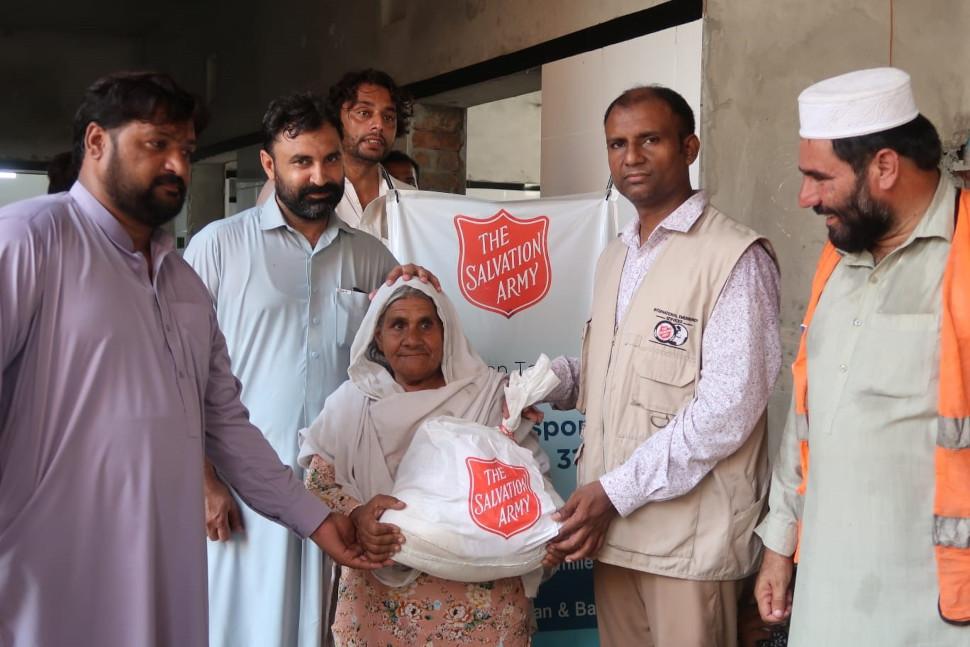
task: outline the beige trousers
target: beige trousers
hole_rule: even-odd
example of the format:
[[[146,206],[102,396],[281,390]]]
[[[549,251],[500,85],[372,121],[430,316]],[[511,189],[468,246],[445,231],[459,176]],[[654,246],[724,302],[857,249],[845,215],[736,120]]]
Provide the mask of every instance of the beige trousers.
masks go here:
[[[662,576],[597,562],[594,569],[594,590],[601,647],[737,647],[737,602],[741,586],[741,581],[695,581]]]

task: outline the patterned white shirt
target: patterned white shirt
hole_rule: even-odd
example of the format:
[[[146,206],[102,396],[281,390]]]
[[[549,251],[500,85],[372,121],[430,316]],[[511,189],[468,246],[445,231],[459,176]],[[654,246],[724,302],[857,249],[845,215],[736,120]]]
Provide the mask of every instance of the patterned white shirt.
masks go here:
[[[727,280],[703,334],[701,372],[693,398],[680,409],[668,425],[641,444],[626,462],[601,477],[603,488],[621,515],[626,516],[649,502],[666,500],[681,496],[696,486],[719,461],[727,458],[743,445],[765,408],[782,363],[779,331],[779,273],[776,263],[761,244],[754,244],[742,254]],[[698,220],[708,202],[703,192],[696,192],[661,222],[641,245],[638,219],[623,229],[619,238],[629,247],[621,276],[617,302],[616,323],[621,323],[639,286],[673,231],[686,232]],[[575,408],[580,368],[578,359],[561,357],[554,359],[553,368],[562,383],[547,399],[558,409]]]

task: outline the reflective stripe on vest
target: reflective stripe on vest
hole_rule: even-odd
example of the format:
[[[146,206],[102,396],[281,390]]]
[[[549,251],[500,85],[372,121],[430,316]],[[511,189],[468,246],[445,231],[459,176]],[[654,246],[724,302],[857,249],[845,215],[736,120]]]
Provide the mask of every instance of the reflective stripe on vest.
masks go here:
[[[960,193],[957,219],[942,285],[941,335],[940,344],[939,424],[935,454],[936,486],[934,501],[934,539],[940,590],[939,611],[944,620],[961,624],[970,623],[970,190]]]

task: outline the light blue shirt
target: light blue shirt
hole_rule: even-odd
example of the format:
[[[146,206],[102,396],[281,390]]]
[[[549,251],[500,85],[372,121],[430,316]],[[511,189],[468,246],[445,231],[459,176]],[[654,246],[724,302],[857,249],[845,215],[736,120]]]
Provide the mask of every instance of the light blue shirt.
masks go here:
[[[297,430],[308,425],[322,409],[325,398],[346,380],[350,346],[369,303],[367,293],[379,286],[397,262],[379,240],[351,227],[334,216],[313,249],[305,237],[287,224],[273,196],[263,205],[211,224],[192,239],[183,257],[201,276],[215,302],[219,323],[227,340],[233,371],[243,384],[242,398],[257,426],[262,430],[286,462],[296,466]]]
[[[283,462],[301,474],[298,464],[299,432],[322,411],[324,401],[347,377],[350,346],[369,304],[368,293],[380,285],[397,262],[378,239],[352,228],[334,216],[314,247],[285,221],[274,195],[263,205],[209,225],[191,240],[184,258],[197,271],[211,294],[228,346],[233,371],[242,383],[242,401]],[[247,645],[316,647],[325,632],[324,603],[327,584],[320,552],[245,508],[241,508],[245,532],[226,543],[209,542],[210,646]]]

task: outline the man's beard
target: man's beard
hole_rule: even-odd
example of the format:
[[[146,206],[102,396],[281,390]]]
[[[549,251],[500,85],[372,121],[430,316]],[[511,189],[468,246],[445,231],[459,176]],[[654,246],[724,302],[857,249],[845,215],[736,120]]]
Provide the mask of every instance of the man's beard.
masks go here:
[[[876,244],[889,230],[892,224],[893,212],[889,206],[872,198],[867,187],[865,174],[857,176],[855,189],[844,204],[833,207],[815,206],[814,211],[820,215],[832,215],[838,219],[838,224],[828,226],[829,241],[840,250],[850,253],[856,253],[866,250],[871,250]]]
[[[298,188],[293,188],[285,184],[278,176],[275,182],[276,194],[282,204],[297,217],[303,220],[319,220],[329,218],[343,197],[344,185],[332,182],[328,182],[322,186],[311,184]]]
[[[388,152],[389,146],[388,142],[384,139],[383,135],[377,135],[383,143],[382,151],[378,153],[372,153],[363,149],[363,143],[365,139],[373,138],[374,134],[369,134],[359,138],[355,141],[352,141],[350,146],[344,145],[342,149],[346,152],[348,151],[355,157],[362,160],[376,163],[381,162]]]
[[[140,222],[153,228],[163,225],[171,220],[181,211],[186,195],[186,186],[184,180],[175,174],[169,173],[156,176],[147,187],[138,186],[136,180],[127,173],[117,152],[113,152],[107,169],[106,190],[116,207],[124,214]],[[178,198],[165,200],[155,195],[156,187],[175,187],[178,191]]]

